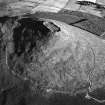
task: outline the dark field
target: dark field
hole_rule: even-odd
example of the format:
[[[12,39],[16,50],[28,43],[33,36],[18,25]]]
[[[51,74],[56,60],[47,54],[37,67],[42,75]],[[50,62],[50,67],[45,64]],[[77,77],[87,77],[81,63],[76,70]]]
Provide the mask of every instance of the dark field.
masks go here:
[[[54,13],[55,14],[51,13],[36,13],[36,16],[40,18],[45,18],[59,20],[68,24],[71,25],[78,27],[82,29],[90,32],[99,36],[100,36],[101,33],[105,31],[105,19],[103,18],[98,17],[93,15],[80,12],[75,11],[64,10],[60,11],[60,12],[56,14]]]

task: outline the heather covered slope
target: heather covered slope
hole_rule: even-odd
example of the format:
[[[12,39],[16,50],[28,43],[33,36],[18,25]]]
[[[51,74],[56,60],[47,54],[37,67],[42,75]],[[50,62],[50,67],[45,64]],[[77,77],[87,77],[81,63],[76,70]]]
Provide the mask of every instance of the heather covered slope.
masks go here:
[[[43,19],[39,19],[30,17],[29,18],[25,17],[26,18],[18,19],[16,23],[16,18],[9,18],[6,23],[2,24],[1,28],[3,33],[4,33],[2,39],[3,37],[2,45],[3,43],[4,48],[2,49],[4,56],[1,60],[1,68],[3,64],[4,65],[6,65],[2,67],[8,67],[6,68],[2,68],[10,72],[12,76],[16,77],[23,81],[29,80],[30,82],[30,86],[29,86],[34,93],[42,95],[44,95],[47,99],[52,93],[57,94],[68,94],[72,96],[79,94],[85,94],[85,96],[88,91],[93,91],[104,86],[104,61],[105,50],[104,46],[105,44],[104,40],[101,39],[97,37],[93,34],[85,31],[76,27],[67,25],[66,23],[61,22],[52,20],[52,22],[44,22]],[[4,47],[7,45],[6,44],[5,42],[7,42],[8,47]],[[14,25],[14,29],[12,29],[13,27]],[[1,57],[3,56],[2,54]],[[5,85],[8,86],[10,85]]]
[[[1,70],[0,77],[0,104],[3,105],[43,105],[41,104],[48,105],[71,105],[69,104],[78,105],[79,102],[82,105],[89,105],[98,104],[97,100],[92,99],[88,101],[85,97],[87,93],[93,97],[100,100],[104,100],[105,98],[104,94],[99,93],[104,93],[105,89],[104,90],[105,83],[104,78],[105,80],[105,74],[104,70],[105,66],[104,62],[105,48],[105,41],[99,35],[105,31],[104,27],[105,25],[104,18],[100,18],[95,16],[79,12],[73,12],[64,10],[57,14],[51,13],[42,13],[42,12],[31,15],[20,17],[0,17],[0,27],[1,31],[0,36],[0,72]],[[49,21],[43,22],[47,19],[37,19],[42,18],[52,19],[54,21],[48,22]]]

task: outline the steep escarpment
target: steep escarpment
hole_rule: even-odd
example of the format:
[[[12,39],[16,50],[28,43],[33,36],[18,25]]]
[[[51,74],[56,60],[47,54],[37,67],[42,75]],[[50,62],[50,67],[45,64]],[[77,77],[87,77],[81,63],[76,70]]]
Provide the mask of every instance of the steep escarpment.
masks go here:
[[[11,41],[8,44],[8,58],[7,56],[8,62],[8,66],[11,72],[15,75],[24,80],[29,79],[31,82],[32,80],[32,85],[34,85],[35,92],[38,88],[39,91],[45,89],[48,83],[47,77],[45,72],[45,74],[44,75],[45,70],[41,70],[45,67],[44,63],[45,57],[45,53],[44,55],[43,49],[46,49],[48,45],[49,41],[50,40],[51,40],[55,33],[60,31],[60,28],[55,25],[51,22],[45,22],[42,20],[41,20],[34,18],[30,18],[24,17],[26,18],[19,19],[18,18],[16,27],[13,28]]]
[[[44,100],[46,104],[46,102],[45,98],[42,96],[41,95],[45,89],[47,78],[46,79],[44,75],[43,77],[42,70],[40,73],[40,69],[37,67],[37,63],[40,68],[40,64],[41,64],[38,59],[41,58],[45,57],[44,56],[42,52],[42,45],[44,48],[44,50],[47,46],[48,40],[52,37],[55,32],[60,31],[60,28],[53,25],[55,24],[51,23],[46,23],[46,27],[43,23],[44,23],[44,21],[36,19],[28,18],[24,18],[20,19],[17,17],[9,18],[11,17],[1,17],[0,20],[0,104],[3,105],[11,104],[12,105],[25,105],[32,104],[32,105],[36,103],[38,104],[42,104],[38,101],[41,97],[43,104]],[[31,63],[34,59],[34,64],[36,61],[36,66],[34,69],[31,65]],[[35,78],[32,78],[32,76],[29,76],[28,72],[34,73],[33,76]],[[34,72],[30,71],[33,69],[29,69],[30,65],[34,70]],[[14,101],[12,100],[13,98],[14,96]]]

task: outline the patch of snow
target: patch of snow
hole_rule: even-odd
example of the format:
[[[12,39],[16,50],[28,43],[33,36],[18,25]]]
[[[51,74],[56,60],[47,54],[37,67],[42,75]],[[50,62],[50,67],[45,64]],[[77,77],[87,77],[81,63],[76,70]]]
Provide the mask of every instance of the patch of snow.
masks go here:
[[[96,0],[76,0],[79,1],[88,1],[96,3]]]

